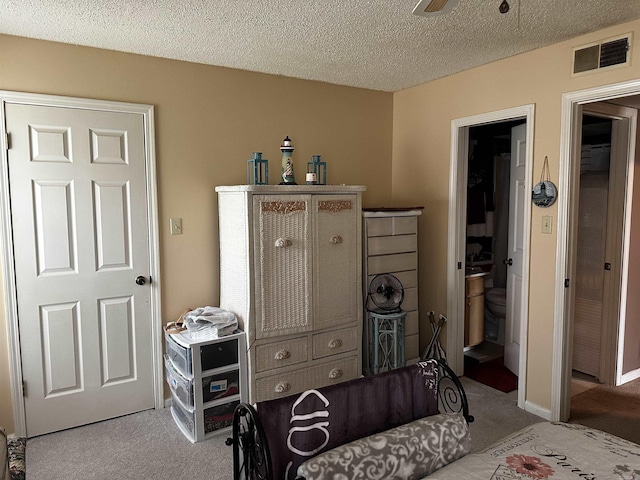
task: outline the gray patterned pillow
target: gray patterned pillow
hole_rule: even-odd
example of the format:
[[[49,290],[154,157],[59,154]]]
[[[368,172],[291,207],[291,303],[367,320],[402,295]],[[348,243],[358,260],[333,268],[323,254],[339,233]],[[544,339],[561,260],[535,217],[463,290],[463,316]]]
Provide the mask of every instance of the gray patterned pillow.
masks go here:
[[[419,479],[469,453],[470,449],[470,438],[468,426],[462,414],[440,414],[422,418],[401,426],[348,443],[318,455],[302,463],[297,470],[297,474],[308,480],[354,480],[358,479],[375,480],[379,479],[408,480]]]

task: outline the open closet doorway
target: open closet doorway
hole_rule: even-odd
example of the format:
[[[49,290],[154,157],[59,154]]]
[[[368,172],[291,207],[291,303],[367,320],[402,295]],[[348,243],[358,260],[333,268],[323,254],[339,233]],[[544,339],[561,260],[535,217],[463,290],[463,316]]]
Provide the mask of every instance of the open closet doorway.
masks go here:
[[[573,340],[570,419],[598,428],[606,420],[606,431],[628,438],[627,428],[632,425],[632,431],[638,431],[639,425],[632,412],[640,407],[640,379],[617,389],[635,375],[620,375],[628,370],[624,365],[624,357],[638,357],[638,347],[625,348],[625,344],[636,346],[638,338],[636,327],[637,305],[626,293],[635,290],[634,272],[637,268],[633,252],[625,253],[625,237],[628,237],[630,249],[637,242],[633,227],[625,232],[625,212],[631,214],[638,192],[634,193],[633,184],[627,182],[633,178],[633,139],[637,136],[636,125],[637,109],[626,106],[636,104],[638,96],[582,105],[580,148],[580,165],[577,189],[578,204],[577,213],[574,284],[572,317]]]
[[[518,222],[524,216],[517,209],[525,206],[517,199],[524,180],[522,151],[518,151],[521,145],[526,142],[526,127],[524,118],[469,127],[465,269],[465,300],[464,375],[506,393],[516,390],[519,363],[520,323],[514,307],[520,300],[519,287],[522,275],[521,233],[522,227]]]
[[[556,280],[556,302],[551,417],[552,421],[574,419],[572,392],[581,396],[590,393],[573,388],[572,378],[576,371],[590,368],[593,390],[610,391],[612,398],[597,400],[599,411],[611,410],[611,418],[617,418],[620,425],[637,424],[638,415],[630,415],[630,401],[640,405],[640,387],[635,395],[623,391],[640,379],[640,299],[636,293],[640,282],[640,178],[635,171],[635,165],[640,157],[637,119],[640,106],[640,80],[564,94],[563,106],[558,207],[558,250]],[[592,315],[597,309],[601,325],[590,328],[600,329],[598,359],[585,367],[580,351],[585,328],[581,316],[585,299],[591,303],[601,298],[600,307],[589,306]],[[609,165],[589,145],[597,144],[606,158],[607,143],[594,143],[607,139],[609,127],[611,139]],[[600,233],[586,234],[584,226],[591,226],[594,219],[598,219]],[[600,256],[593,254],[595,235],[605,239],[599,243]],[[596,258],[592,264],[584,261],[585,247]],[[583,194],[585,189],[594,189],[601,201]],[[619,400],[625,397],[621,409],[612,405],[611,399]],[[592,288],[593,292],[585,291],[586,287]],[[604,430],[616,434],[605,426]],[[582,417],[580,423],[588,424]]]
[[[534,107],[530,105],[452,121],[452,169],[451,174],[449,243],[447,348],[449,363],[457,374],[471,376],[470,368],[488,362],[496,369],[486,376],[495,378],[497,370],[511,376],[512,384],[506,391],[518,386],[518,406],[524,409],[524,390],[526,371],[526,334],[527,330],[530,208],[533,120]]]

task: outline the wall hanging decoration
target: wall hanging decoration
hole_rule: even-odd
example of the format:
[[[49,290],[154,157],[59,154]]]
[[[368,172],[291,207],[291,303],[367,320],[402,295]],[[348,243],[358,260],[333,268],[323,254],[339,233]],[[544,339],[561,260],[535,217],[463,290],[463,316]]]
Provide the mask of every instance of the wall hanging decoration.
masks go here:
[[[257,185],[268,185],[268,159],[262,159],[262,152],[253,152],[253,157],[247,161],[247,183]]]
[[[313,173],[315,176],[316,183],[320,185],[326,185],[326,162],[321,161],[321,155],[312,155],[312,161],[307,163],[307,174]]]
[[[550,176],[547,156],[545,156],[543,167],[540,180],[533,188],[532,193],[532,202],[539,207],[548,207],[555,203],[557,196],[557,190],[555,185],[550,180]]]
[[[279,185],[298,185],[295,181],[293,162],[292,154],[294,150],[291,140],[288,136],[286,136],[280,148],[282,155],[282,171],[281,176],[282,180]]]

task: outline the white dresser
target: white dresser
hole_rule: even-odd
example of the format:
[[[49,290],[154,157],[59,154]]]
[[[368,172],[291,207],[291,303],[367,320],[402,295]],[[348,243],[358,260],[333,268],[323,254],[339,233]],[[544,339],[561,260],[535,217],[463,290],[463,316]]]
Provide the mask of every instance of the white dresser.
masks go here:
[[[419,343],[418,284],[418,218],[422,213],[421,208],[393,209],[368,209],[363,213],[364,221],[363,237],[364,241],[363,251],[364,257],[364,282],[365,294],[372,279],[378,274],[391,273],[399,279],[404,289],[404,298],[401,308],[407,312],[405,323],[405,354],[407,364],[418,362],[420,356]],[[369,338],[369,319],[365,325],[365,337]]]
[[[361,186],[274,186],[245,185],[218,187],[220,250],[220,307],[235,313],[247,337],[249,396],[251,403],[280,397],[356,378],[361,374],[362,314],[361,192],[366,188]]]

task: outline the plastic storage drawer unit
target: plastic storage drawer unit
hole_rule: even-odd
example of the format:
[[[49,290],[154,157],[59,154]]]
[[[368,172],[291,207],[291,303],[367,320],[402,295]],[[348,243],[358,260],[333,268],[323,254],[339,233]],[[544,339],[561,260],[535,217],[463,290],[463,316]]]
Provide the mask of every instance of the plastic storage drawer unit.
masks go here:
[[[234,409],[240,402],[247,401],[246,352],[245,334],[241,330],[222,337],[206,339],[194,339],[186,332],[165,335],[166,347],[165,364],[167,381],[170,386],[172,404],[171,411],[172,417],[183,434],[192,442],[199,442],[228,431],[232,423]]]

